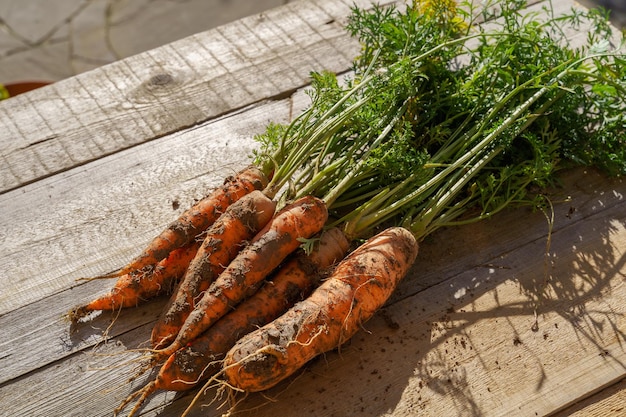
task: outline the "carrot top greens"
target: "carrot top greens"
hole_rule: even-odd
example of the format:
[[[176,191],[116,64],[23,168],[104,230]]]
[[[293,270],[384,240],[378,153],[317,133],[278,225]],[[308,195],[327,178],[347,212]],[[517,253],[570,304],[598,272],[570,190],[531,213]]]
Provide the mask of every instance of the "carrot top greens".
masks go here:
[[[456,225],[483,219],[511,205],[541,205],[545,198],[530,190],[543,189],[552,183],[558,170],[571,165],[597,166],[613,176],[626,174],[625,104],[626,96],[626,59],[620,50],[622,41],[613,36],[606,14],[596,10],[573,10],[558,16],[549,1],[543,2],[543,16],[528,11],[524,0],[490,0],[478,6],[466,1],[458,5],[452,0],[415,0],[404,8],[374,6],[371,10],[354,9],[346,30],[363,44],[360,55],[353,61],[353,71],[341,80],[331,73],[312,73],[311,106],[289,125],[273,125],[256,138],[262,143],[256,159],[261,164],[275,163],[276,176],[272,184],[285,200],[309,193],[325,199],[338,224],[343,224],[348,237],[366,236],[382,223],[402,224],[420,238],[443,226]],[[573,32],[588,31],[585,44],[576,48],[568,45],[566,35]]]

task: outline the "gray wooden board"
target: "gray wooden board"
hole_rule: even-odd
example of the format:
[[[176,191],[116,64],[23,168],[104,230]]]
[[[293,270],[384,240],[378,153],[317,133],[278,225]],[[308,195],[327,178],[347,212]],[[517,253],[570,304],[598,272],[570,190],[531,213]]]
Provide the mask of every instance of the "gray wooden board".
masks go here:
[[[0,193],[119,151],[207,121],[215,117],[272,97],[281,97],[307,84],[310,72],[316,70],[345,71],[359,47],[355,41],[346,37],[343,29],[344,19],[353,2],[323,1],[298,2],[238,21],[111,64],[12,99],[10,103],[0,103],[0,139],[4,169],[0,170]],[[355,2],[364,6],[372,3],[365,1]]]
[[[74,284],[76,278],[94,276],[114,270],[138,253],[138,248],[156,234],[185,208],[220,184],[223,179],[249,163],[253,147],[252,134],[263,129],[268,112],[276,113],[274,108],[289,105],[284,102],[276,102],[245,113],[240,117],[232,116],[171,135],[155,143],[143,145],[99,159],[91,164],[75,168],[25,187],[0,195],[0,210],[6,215],[0,227],[6,260],[4,272],[8,278],[5,289],[0,295],[0,314],[17,308]],[[171,203],[178,201],[180,208],[174,210]]]
[[[573,376],[604,385],[624,376],[623,325],[623,278],[626,273],[624,199],[626,183],[612,183],[595,174],[574,171],[564,189],[574,191],[569,202],[557,205],[550,253],[555,266],[545,292],[543,288],[547,225],[542,213],[533,213],[507,212],[485,223],[439,233],[423,244],[420,257],[388,307],[338,353],[330,353],[308,365],[302,374],[265,394],[277,402],[267,402],[265,397],[253,395],[239,407],[263,406],[253,415],[344,415],[364,408],[371,415],[403,415],[413,409],[420,409],[424,415],[445,415],[449,413],[491,415],[519,415],[514,408],[524,406],[544,415],[585,396],[591,389],[585,384],[571,385],[561,378]],[[109,331],[110,341],[92,350],[113,317],[106,313],[72,332],[60,316],[77,301],[105,289],[102,281],[93,281],[50,296],[0,317],[4,354],[0,363],[9,374],[21,375],[0,386],[0,394],[13,414],[36,415],[105,415],[144,380],[126,384],[134,366],[119,364],[137,356],[127,350],[144,345],[163,299],[136,309],[122,311]],[[170,403],[175,393],[160,393],[148,402],[145,411],[165,405],[164,416],[183,409],[189,397]],[[499,405],[502,397],[509,398],[522,391],[528,403],[510,401]],[[535,309],[538,314],[538,331],[532,331]],[[480,308],[484,298],[495,300],[488,308]],[[513,370],[528,368],[533,372],[513,375]],[[582,360],[570,360],[571,352],[578,352]],[[498,240],[498,250],[494,250],[492,242]],[[84,402],[89,411],[76,406]],[[398,329],[389,326],[389,321],[398,324]],[[59,388],[50,389],[52,379]],[[543,399],[534,404],[528,398]],[[206,408],[194,415],[205,415]],[[507,239],[509,233],[518,235]]]
[[[344,72],[358,48],[340,29],[349,8],[348,2],[320,0],[296,3],[176,42],[0,104],[0,179],[0,254],[5,264],[0,276],[0,415],[108,416],[122,399],[145,382],[146,375],[129,385],[138,353],[130,351],[146,345],[152,324],[163,306],[162,298],[114,317],[106,312],[72,329],[63,317],[69,308],[105,292],[113,283],[108,280],[77,282],[76,278],[101,274],[121,266],[185,208],[249,162],[253,134],[261,131],[268,121],[286,121],[308,104],[302,90],[310,70],[323,68]],[[566,174],[563,187],[550,196],[555,202],[555,223],[546,257],[547,222],[543,212],[509,211],[480,224],[442,231],[422,242],[419,259],[388,304],[349,344],[312,362],[300,374],[263,395],[253,394],[237,407],[245,415],[412,415],[547,415],[594,394],[625,376],[623,281],[626,275],[625,182],[611,181],[592,171],[576,170]],[[178,415],[190,399],[167,391],[151,398],[141,412],[145,415]],[[218,415],[226,409],[196,407],[191,415]]]

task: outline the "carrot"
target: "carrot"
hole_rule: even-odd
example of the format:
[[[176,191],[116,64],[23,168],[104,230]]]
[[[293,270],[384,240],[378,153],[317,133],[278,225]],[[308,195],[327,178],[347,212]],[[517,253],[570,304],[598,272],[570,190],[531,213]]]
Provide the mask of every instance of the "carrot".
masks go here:
[[[144,387],[129,396],[115,411],[118,412],[134,399],[139,397],[134,407],[129,413],[129,417],[135,414],[147,398],[154,392],[158,390],[184,391],[193,388],[201,381],[208,378],[219,370],[221,359],[240,337],[273,320],[298,301],[304,299],[320,281],[322,271],[344,257],[348,249],[349,244],[341,229],[334,228],[322,233],[313,250],[307,254],[301,250],[292,256],[261,289],[219,320],[209,329],[187,346],[173,353],[161,368],[156,378]]]
[[[246,242],[254,237],[258,231],[268,223],[274,214],[276,203],[259,191],[255,190],[229,206],[226,210],[208,230],[201,247],[191,262],[176,292],[172,296],[163,313],[153,328],[151,339],[153,346],[158,349],[167,346],[177,335],[185,320],[193,309],[195,304],[195,299],[201,295],[232,260]]]
[[[278,212],[270,222],[257,235],[247,247],[241,250],[237,256],[211,285],[184,323],[175,340],[166,348],[152,351],[152,362],[157,363],[167,358],[177,350],[191,342],[224,315],[244,298],[248,289],[259,284],[292,252],[301,244],[300,239],[308,239],[320,231],[328,218],[325,202],[312,196],[306,196],[288,205]]]
[[[172,251],[167,258],[161,260],[153,270],[142,274],[126,274],[118,278],[114,287],[106,294],[85,305],[76,307],[69,312],[68,316],[74,323],[91,312],[102,310],[113,310],[135,306],[146,300],[171,291],[178,279],[183,276],[191,260],[195,255],[201,243],[193,241],[192,243]]]
[[[127,265],[110,274],[101,276],[102,278],[119,276],[135,272],[151,266],[168,256],[169,252],[176,248],[181,247],[191,242],[200,233],[208,228],[223,212],[228,206],[253,190],[263,190],[269,181],[261,170],[253,166],[251,166],[239,172],[236,176],[226,178],[223,185],[201,200],[180,215],[178,219],[173,222],[148,244],[147,248]]]
[[[352,337],[371,316],[384,304],[415,259],[418,248],[417,242],[413,235],[404,228],[394,227],[380,233],[367,241],[341,262],[330,277],[305,300],[297,304],[280,317],[267,325],[241,338],[227,354],[224,360],[224,374],[227,384],[244,391],[251,392],[268,389],[295,372],[313,357],[338,347]]]

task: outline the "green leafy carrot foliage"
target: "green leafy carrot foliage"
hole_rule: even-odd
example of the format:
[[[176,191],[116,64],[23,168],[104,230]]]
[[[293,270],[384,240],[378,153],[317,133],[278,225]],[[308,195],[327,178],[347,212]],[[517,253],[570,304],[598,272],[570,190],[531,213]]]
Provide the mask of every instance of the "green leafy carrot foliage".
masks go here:
[[[355,7],[346,29],[363,45],[350,73],[341,77],[325,72],[311,74],[310,107],[287,126],[272,125],[259,137],[263,156],[274,164],[277,175],[273,187],[282,189],[281,198],[287,200],[309,193],[325,199],[335,220],[350,237],[364,236],[383,223],[402,224],[420,238],[439,228],[481,220],[509,206],[543,204],[542,190],[554,183],[559,170],[572,165],[596,166],[613,175],[626,173],[625,119],[626,59],[619,49],[621,40],[614,38],[606,16],[596,11],[575,10],[558,16],[547,1],[541,14],[529,12],[524,0],[486,0],[479,7],[470,1],[438,0],[416,0],[401,8],[376,6],[367,11]],[[575,48],[568,46],[566,33],[584,30],[590,34],[585,45]],[[295,157],[275,158],[282,153]]]

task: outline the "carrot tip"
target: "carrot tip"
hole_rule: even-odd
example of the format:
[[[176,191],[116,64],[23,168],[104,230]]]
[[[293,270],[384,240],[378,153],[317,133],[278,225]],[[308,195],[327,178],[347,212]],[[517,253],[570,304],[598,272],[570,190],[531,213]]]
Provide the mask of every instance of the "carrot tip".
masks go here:
[[[85,277],[77,278],[76,281],[89,281],[101,279],[106,279],[117,278],[124,274],[121,268],[112,272],[94,277]]]
[[[78,306],[71,309],[65,316],[74,326],[80,322],[84,322],[88,320],[86,318],[96,312],[87,305],[81,305],[83,306]]]
[[[149,364],[152,367],[156,366],[162,363],[166,360],[179,349],[183,347],[179,342],[175,341],[166,347],[161,349],[148,349],[148,352],[150,352]]]
[[[72,309],[67,313],[67,317],[72,323],[76,323],[81,319],[90,313],[89,312],[86,306],[79,306]]]

